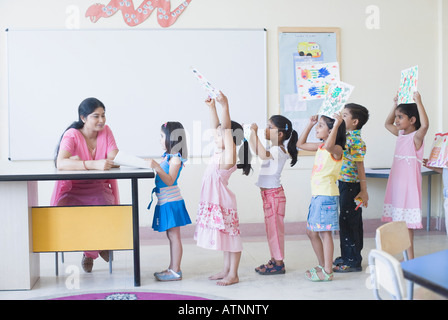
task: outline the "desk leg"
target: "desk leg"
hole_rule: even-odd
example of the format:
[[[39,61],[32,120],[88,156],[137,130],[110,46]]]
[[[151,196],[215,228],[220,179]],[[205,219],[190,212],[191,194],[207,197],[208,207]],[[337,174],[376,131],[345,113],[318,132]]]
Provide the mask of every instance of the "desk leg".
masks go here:
[[[430,229],[431,211],[431,182],[432,180],[431,175],[428,175],[428,193],[427,210],[428,210],[427,215],[427,231],[431,230]]]
[[[33,253],[32,222],[31,207],[38,205],[38,185],[36,181],[30,182],[25,181],[21,182],[0,182],[0,271],[0,290],[30,290],[39,278],[40,270],[40,257],[38,253]]]
[[[132,204],[133,226],[133,244],[134,266],[134,286],[139,287],[141,282],[140,275],[140,256],[139,233],[139,212],[138,205],[139,207],[138,194],[138,178],[131,178],[132,188]]]

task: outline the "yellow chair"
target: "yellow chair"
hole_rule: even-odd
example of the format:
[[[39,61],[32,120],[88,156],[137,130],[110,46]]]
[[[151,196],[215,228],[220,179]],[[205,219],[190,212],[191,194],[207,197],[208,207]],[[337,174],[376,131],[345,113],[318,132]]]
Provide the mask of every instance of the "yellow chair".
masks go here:
[[[376,249],[383,251],[393,256],[398,255],[402,253],[405,261],[409,260],[408,259],[408,255],[406,250],[411,247],[411,243],[409,233],[406,223],[407,222],[400,221],[386,223],[378,228],[377,227],[375,239],[376,243]],[[413,282],[408,281],[408,285],[409,297],[411,300],[413,297]]]

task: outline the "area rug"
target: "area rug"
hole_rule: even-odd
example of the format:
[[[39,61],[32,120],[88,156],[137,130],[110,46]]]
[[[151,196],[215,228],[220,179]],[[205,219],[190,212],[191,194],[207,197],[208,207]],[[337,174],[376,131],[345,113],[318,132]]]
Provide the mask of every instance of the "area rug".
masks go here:
[[[169,293],[147,292],[104,292],[100,293],[91,293],[67,296],[50,299],[51,300],[209,300],[209,299],[197,296]]]

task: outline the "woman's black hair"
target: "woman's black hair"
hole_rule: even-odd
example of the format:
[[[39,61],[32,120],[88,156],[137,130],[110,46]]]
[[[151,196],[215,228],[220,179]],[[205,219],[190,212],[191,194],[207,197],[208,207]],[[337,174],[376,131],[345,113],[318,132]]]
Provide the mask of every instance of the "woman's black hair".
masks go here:
[[[167,153],[174,154],[180,153],[183,158],[187,158],[188,154],[187,143],[185,130],[183,126],[180,122],[176,122],[167,122],[161,126],[161,130],[165,135],[165,145]]]
[[[248,141],[244,138],[244,134],[243,127],[238,123],[234,121],[231,121],[231,126],[234,144],[238,147],[243,143],[243,146],[239,149],[238,153],[239,163],[237,164],[237,168],[242,169],[245,176],[249,175],[251,168],[251,154],[249,150],[249,145]]]
[[[343,150],[345,150],[346,142],[346,128],[345,121],[342,121],[339,127],[338,127],[336,139],[335,144],[341,146]],[[332,130],[335,121],[336,120],[329,117],[322,115],[321,117],[325,122],[330,130]]]
[[[297,163],[297,159],[298,151],[296,145],[298,140],[298,136],[297,131],[293,130],[291,121],[285,117],[281,115],[275,115],[270,118],[271,122],[277,127],[278,131],[283,133],[283,140],[278,142],[281,143],[289,139],[287,146],[287,150],[291,157],[291,167]]]
[[[410,118],[415,117],[416,119],[416,121],[414,125],[417,131],[421,126],[420,118],[418,110],[417,105],[416,103],[403,103],[405,104],[400,104],[396,107],[396,111],[397,110],[408,116]]]
[[[63,134],[62,134],[56,149],[54,161],[56,167],[57,163],[57,159],[59,152],[60,147],[60,143],[66,131],[73,128],[76,129],[81,129],[84,127],[84,123],[81,118],[86,118],[98,108],[100,107],[104,109],[106,109],[103,103],[99,100],[95,98],[91,97],[86,99],[82,101],[78,108],[78,121],[74,121],[67,129],[66,128]]]

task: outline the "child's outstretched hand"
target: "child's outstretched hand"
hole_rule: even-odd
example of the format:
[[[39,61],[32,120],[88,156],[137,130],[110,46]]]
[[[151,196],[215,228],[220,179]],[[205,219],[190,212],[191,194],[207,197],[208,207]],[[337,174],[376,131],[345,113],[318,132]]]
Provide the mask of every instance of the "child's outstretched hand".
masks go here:
[[[160,166],[158,162],[153,159],[144,159],[149,165],[153,170],[157,171],[157,168],[161,167]]]
[[[215,100],[210,97],[208,97],[205,101],[206,105],[210,107],[215,107]]]
[[[416,90],[413,94],[413,100],[417,103],[421,103],[421,96],[419,92],[417,91]]]
[[[258,130],[258,127],[256,123],[252,123],[250,126],[250,130],[255,132],[256,134]]]
[[[340,112],[341,113],[337,113],[333,114],[333,119],[334,117],[335,121],[334,125],[339,125],[343,122],[341,121],[344,121],[342,117],[342,113]]]
[[[218,103],[219,103],[224,106],[228,106],[228,100],[226,96],[220,91],[216,99]]]
[[[397,94],[394,98],[393,101],[393,105],[395,109],[398,105],[398,92]]]
[[[311,116],[309,120],[309,124],[310,126],[314,126],[318,121],[318,117],[319,117],[318,115],[315,115]]]

